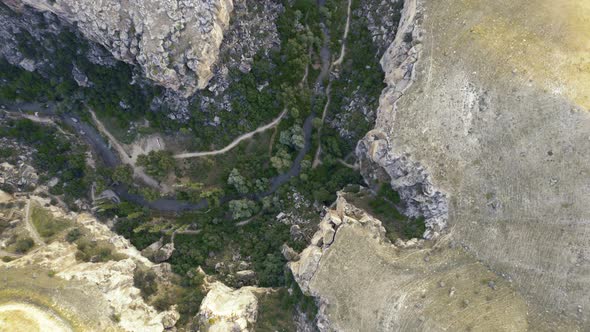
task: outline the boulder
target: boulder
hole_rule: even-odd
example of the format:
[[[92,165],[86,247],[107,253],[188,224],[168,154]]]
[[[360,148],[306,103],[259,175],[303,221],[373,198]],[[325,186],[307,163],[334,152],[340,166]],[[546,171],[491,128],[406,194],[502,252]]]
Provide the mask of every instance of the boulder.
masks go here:
[[[167,243],[160,248],[154,253],[153,258],[154,262],[156,263],[160,263],[168,260],[172,255],[175,249],[173,243]]]
[[[200,326],[200,331],[219,332],[225,332],[229,331],[242,332],[250,331],[252,326],[256,321],[258,310],[258,301],[251,288],[247,287],[235,290],[227,286],[220,282],[214,282],[211,286],[210,290],[202,302],[197,316]]]
[[[283,244],[281,251],[284,257],[287,261],[295,261],[299,260],[299,254],[293,249],[286,244]]]

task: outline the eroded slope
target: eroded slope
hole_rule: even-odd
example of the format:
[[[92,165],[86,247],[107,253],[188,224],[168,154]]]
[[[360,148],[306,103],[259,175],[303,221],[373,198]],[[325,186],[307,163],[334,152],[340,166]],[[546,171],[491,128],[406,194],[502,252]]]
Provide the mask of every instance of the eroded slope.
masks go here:
[[[167,270],[165,265],[155,265],[145,258],[125,239],[112,233],[108,228],[88,214],[65,213],[60,208],[45,205],[49,201],[36,196],[29,198],[12,198],[3,202],[0,212],[1,221],[10,220],[9,225],[3,229],[0,270],[2,281],[0,285],[0,327],[9,330],[25,328],[29,331],[44,331],[50,326],[55,326],[64,331],[162,331],[174,326],[179,317],[174,308],[160,312],[150,305],[146,304],[134,282],[134,272],[138,266],[145,266],[165,278]],[[30,228],[36,228],[42,238],[25,248],[18,247],[19,239],[26,238]],[[65,240],[63,232],[78,228],[81,240],[70,243],[72,233],[67,233]],[[5,246],[13,236],[18,238],[16,250],[12,253],[14,246]],[[51,230],[62,230],[50,236],[48,224],[53,224]],[[81,246],[91,247],[97,243],[97,250],[84,250]],[[84,260],[82,252],[93,254]]]

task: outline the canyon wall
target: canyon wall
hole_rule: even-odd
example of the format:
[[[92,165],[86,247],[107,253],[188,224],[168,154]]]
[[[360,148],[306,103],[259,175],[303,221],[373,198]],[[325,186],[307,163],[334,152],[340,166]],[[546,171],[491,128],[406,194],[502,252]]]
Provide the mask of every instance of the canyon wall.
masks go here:
[[[41,11],[54,13],[63,20],[76,26],[85,37],[102,45],[118,59],[130,63],[138,64],[143,70],[146,76],[158,84],[177,91],[187,96],[192,95],[196,90],[205,88],[212,76],[211,67],[217,60],[224,31],[228,27],[233,5],[232,0],[197,0],[165,1],[149,0],[131,1],[109,0],[92,1],[62,0],[3,0],[4,3],[18,12],[25,5]]]
[[[409,213],[423,213],[430,222],[426,237],[442,239],[456,245],[512,284],[529,306],[528,322],[530,330],[587,330],[590,326],[590,218],[590,140],[588,134],[590,130],[590,4],[584,1],[564,0],[556,7],[552,1],[469,1],[455,0],[440,2],[424,0],[407,0],[398,35],[381,60],[388,86],[381,97],[376,126],[360,143],[357,152],[362,162],[363,173],[368,182],[388,180],[410,205]]]

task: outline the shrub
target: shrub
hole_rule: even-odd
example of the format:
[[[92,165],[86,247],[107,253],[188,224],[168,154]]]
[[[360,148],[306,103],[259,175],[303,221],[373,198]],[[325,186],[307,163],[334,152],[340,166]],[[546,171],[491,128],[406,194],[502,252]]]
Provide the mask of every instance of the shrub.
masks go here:
[[[20,238],[16,240],[15,247],[15,252],[22,254],[24,254],[28,252],[34,245],[34,241],[32,238],[28,237],[23,237],[25,238]]]
[[[82,236],[82,233],[79,228],[74,228],[68,232],[65,238],[67,242],[72,243],[73,243],[77,240]]]
[[[45,239],[50,239],[68,227],[70,223],[67,220],[53,217],[50,212],[40,207],[36,206],[32,208],[31,217],[32,222],[39,234]]]
[[[76,253],[76,259],[87,262],[104,262],[112,260],[118,261],[124,258],[124,255],[119,254],[114,252],[112,246],[107,243],[103,241],[91,241],[85,237],[83,237],[76,241],[76,243],[78,250]]]
[[[158,285],[156,281],[157,277],[155,273],[151,270],[144,267],[137,266],[134,272],[134,278],[133,276],[134,286],[139,289],[140,289],[142,297],[146,300],[158,291]]]

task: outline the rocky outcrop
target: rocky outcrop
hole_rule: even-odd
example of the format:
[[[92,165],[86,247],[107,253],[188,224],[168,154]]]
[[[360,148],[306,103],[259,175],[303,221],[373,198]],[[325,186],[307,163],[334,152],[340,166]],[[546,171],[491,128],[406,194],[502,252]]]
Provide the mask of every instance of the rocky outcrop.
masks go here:
[[[523,300],[509,285],[466,254],[441,240],[439,246],[431,248],[422,240],[396,241],[398,246],[391,244],[385,236],[385,231],[380,221],[347,202],[343,196],[339,195],[334,209],[328,211],[320,224],[320,229],[313,238],[310,246],[303,250],[298,261],[288,263],[293,275],[303,292],[314,297],[319,305],[317,326],[320,331],[449,331],[473,330],[488,331],[524,331],[527,327],[527,308]],[[488,286],[487,281],[493,282],[494,288]]]
[[[201,331],[220,332],[230,331],[243,332],[250,331],[256,320],[258,313],[258,301],[253,291],[253,287],[245,287],[235,290],[227,286],[220,282],[215,282],[210,285],[210,289],[202,303],[197,317],[200,323]]]
[[[8,263],[0,262],[0,274],[4,276],[3,284],[0,288],[0,298],[6,294],[13,294],[9,299],[14,302],[24,297],[26,303],[32,303],[56,312],[71,325],[86,330],[162,331],[173,327],[180,316],[173,307],[169,310],[160,312],[145,302],[139,289],[134,286],[134,273],[138,265],[157,271],[161,270],[160,266],[155,265],[145,258],[126,239],[111,232],[108,227],[87,214],[66,213],[59,208],[47,204],[48,200],[33,196],[34,205],[42,206],[52,217],[70,222],[72,227],[76,227],[92,241],[108,243],[116,259],[100,262],[83,262],[76,258],[77,246],[68,242],[61,237],[46,245],[42,244],[24,256],[18,256]],[[29,204],[25,204],[18,199],[12,199],[12,206],[28,208]],[[58,296],[52,292],[47,293],[46,289],[55,290],[60,289]],[[28,217],[29,213],[22,212]]]
[[[172,242],[164,244],[162,239],[153,243],[149,246],[142,250],[142,255],[150,259],[156,263],[166,262],[172,255],[175,249]]]
[[[584,174],[589,174],[590,142],[587,134],[590,130],[590,117],[586,111],[590,106],[590,71],[584,70],[588,65],[590,8],[585,1],[564,0],[559,15],[551,9],[551,1],[530,2],[525,0],[471,1],[451,0],[446,2],[406,0],[398,36],[381,60],[386,76],[387,88],[382,92],[375,129],[367,134],[357,150],[362,163],[363,175],[368,182],[390,181],[415,212],[427,215],[431,236],[447,223],[439,238],[456,245],[511,282],[526,300],[529,310],[528,320],[531,330],[589,330],[590,280],[588,272],[590,257],[588,238],[590,210],[587,200],[588,188]]]
[[[364,177],[369,183],[384,182],[390,184],[392,188],[400,194],[400,198],[405,202],[404,214],[414,218],[425,217],[426,232],[422,236],[427,239],[436,239],[446,227],[448,216],[448,199],[446,194],[435,188],[430,176],[424,167],[412,160],[410,156],[401,154],[394,149],[384,133],[376,129],[371,131],[358,143],[356,151],[360,161],[361,171]]]
[[[424,235],[426,239],[436,238],[445,227],[448,217],[448,200],[446,195],[434,186],[426,169],[408,155],[396,150],[389,140],[385,132],[379,129],[375,129],[366,134],[365,138],[358,143],[356,153],[359,158],[363,176],[370,183],[387,182],[399,193],[401,198],[406,204],[405,214],[411,217],[424,217],[427,229]],[[395,121],[395,105],[397,101],[410,86],[414,79],[414,67],[422,48],[422,31],[418,23],[423,11],[416,0],[405,1],[398,32],[395,39],[386,52],[381,63],[386,75],[386,80],[389,84],[383,93],[380,102],[380,113],[384,112],[383,108],[393,106],[393,110],[389,111],[387,121]],[[378,123],[376,127],[379,128],[382,124]]]
[[[160,85],[180,92],[186,96],[192,95],[196,90],[205,88],[212,75],[211,68],[217,59],[224,31],[228,26],[233,6],[232,0],[193,0],[171,1],[142,0],[136,1],[105,0],[101,1],[47,0],[2,0],[6,4],[17,11],[26,5],[41,11],[51,12],[67,22],[76,26],[85,37],[104,46],[118,59],[130,63],[136,63],[142,68],[146,76]]]

